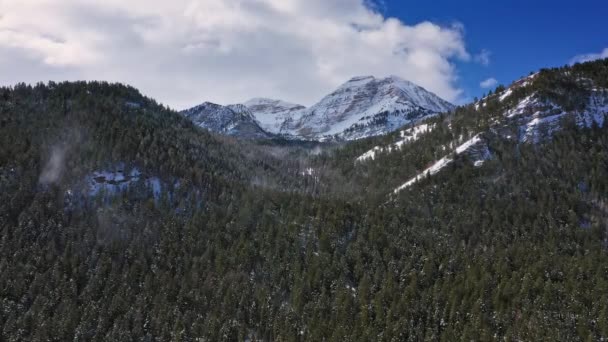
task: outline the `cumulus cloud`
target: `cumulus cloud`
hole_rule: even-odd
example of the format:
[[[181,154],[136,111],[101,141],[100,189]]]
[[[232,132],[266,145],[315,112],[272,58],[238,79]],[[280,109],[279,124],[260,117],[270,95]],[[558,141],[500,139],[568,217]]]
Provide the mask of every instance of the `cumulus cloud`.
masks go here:
[[[595,60],[600,59],[608,58],[608,48],[605,48],[604,50],[598,53],[594,53],[584,54],[578,55],[571,59],[570,64],[573,64],[586,62]]]
[[[498,81],[494,78],[488,78],[480,83],[480,87],[484,89],[494,88],[494,87],[498,85]]]
[[[146,94],[179,109],[207,100],[222,103],[240,102],[255,96],[273,97],[309,105],[352,76],[370,74],[380,76],[397,75],[417,83],[450,101],[457,101],[463,91],[457,86],[456,60],[468,61],[472,59],[466,49],[462,24],[443,26],[430,22],[408,24],[381,14],[382,1],[356,0],[175,0],[170,2],[158,0],[92,0],[85,2],[74,0],[22,0],[0,2],[0,84],[52,80],[100,79],[127,83],[139,88]]]

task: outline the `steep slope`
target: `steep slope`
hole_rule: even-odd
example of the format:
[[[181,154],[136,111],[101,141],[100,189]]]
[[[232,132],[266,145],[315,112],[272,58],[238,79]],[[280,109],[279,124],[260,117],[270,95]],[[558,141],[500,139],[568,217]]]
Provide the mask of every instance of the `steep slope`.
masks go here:
[[[400,131],[400,139],[397,141],[387,146],[376,146],[366,152],[360,156],[355,160],[358,162],[363,162],[367,160],[373,160],[378,153],[391,152],[395,149],[400,149],[405,145],[409,143],[414,142],[420,138],[423,135],[433,130],[434,125],[426,124],[419,124],[417,126]]]
[[[481,153],[478,159],[473,162],[476,167],[482,166],[486,158],[490,158],[490,153],[479,134],[478,134],[458,145],[453,151],[453,155],[456,156],[466,153],[471,153],[474,148],[477,148]],[[435,162],[429,167],[419,174],[394,190],[395,195],[396,194],[418,182],[428,176],[435,175],[455,160],[450,156],[446,156]]]
[[[446,101],[418,86],[395,76],[379,79],[372,76],[365,76],[352,78],[318,103],[303,112],[300,120],[288,126],[289,132],[295,135],[311,139],[321,139],[333,136],[344,139],[349,140],[384,134],[395,130],[407,123],[431,116],[437,113],[451,111],[455,107]]]
[[[241,104],[224,106],[208,102],[183,111],[180,113],[198,126],[206,129],[212,132],[249,139],[252,138],[269,138],[270,136],[267,132],[263,130],[255,119],[253,115],[246,106]]]
[[[502,135],[510,139],[516,139],[523,142],[538,142],[550,136],[562,127],[565,121],[569,120],[581,126],[590,126],[597,122],[600,126],[604,124],[605,117],[608,113],[608,89],[596,86],[591,80],[579,78],[573,81],[570,89],[557,90],[564,93],[558,98],[546,93],[546,89],[539,88],[534,81],[536,74],[516,82],[508,88],[489,99],[482,100],[481,107],[485,107],[488,101],[496,101],[507,104],[506,108],[502,109],[502,115],[497,119],[493,129],[500,131]]]
[[[283,132],[286,126],[295,121],[299,120],[300,113],[302,113],[305,108],[304,106],[279,100],[263,98],[255,98],[243,103],[243,105],[247,107],[259,124],[265,131],[275,134],[279,134]]]
[[[581,127],[604,126],[608,113],[608,89],[602,87],[602,81],[596,82],[582,74],[577,74],[574,68],[545,70],[516,81],[506,89],[502,89],[471,106],[478,114],[491,116],[491,120],[485,134],[478,134],[467,140],[453,150],[453,155],[467,154],[473,158],[475,166],[481,166],[491,155],[483,136],[493,134],[502,139],[513,140],[517,143],[530,143],[537,144],[547,140],[570,124]],[[395,190],[396,194],[428,176],[437,174],[454,160],[451,156],[445,156]],[[549,88],[545,88],[547,79],[557,78],[562,82],[552,82]]]

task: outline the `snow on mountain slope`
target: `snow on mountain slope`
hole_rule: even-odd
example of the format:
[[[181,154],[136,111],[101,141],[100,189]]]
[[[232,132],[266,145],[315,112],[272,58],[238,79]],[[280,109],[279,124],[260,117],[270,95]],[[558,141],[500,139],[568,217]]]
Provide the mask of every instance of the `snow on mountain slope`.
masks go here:
[[[594,122],[600,125],[604,124],[605,118],[608,113],[608,90],[604,89],[592,89],[584,109],[574,110],[566,110],[557,104],[547,100],[543,100],[535,93],[525,97],[518,102],[511,108],[505,111],[504,116],[505,120],[497,124],[502,127],[513,126],[518,127],[517,135],[522,142],[537,142],[546,137],[551,136],[552,133],[560,129],[562,120],[571,117],[578,125],[583,126],[590,127]]]
[[[360,156],[355,160],[358,162],[363,162],[370,159],[374,160],[377,153],[388,152],[392,152],[394,148],[401,149],[403,145],[413,142],[417,140],[424,134],[431,131],[434,127],[434,125],[425,124],[421,124],[414,127],[401,131],[400,134],[401,139],[397,141],[393,144],[385,147],[377,146],[368,151]]]
[[[330,136],[335,136],[347,140],[351,140],[383,134],[393,131],[406,124],[438,113],[452,110],[455,106],[418,86],[395,76],[379,79],[372,76],[354,77],[335,91],[310,108],[304,110],[299,120],[285,126],[289,133],[309,139],[318,140]]]
[[[473,161],[474,166],[478,167],[491,157],[490,148],[483,137],[489,134],[496,138],[514,139],[519,143],[539,143],[549,138],[556,132],[562,129],[567,121],[582,127],[590,127],[595,124],[603,126],[608,118],[608,90],[594,83],[593,79],[574,74],[569,70],[540,72],[518,80],[502,91],[488,96],[475,103],[470,107],[481,114],[490,116],[488,131],[479,134],[462,143],[453,150],[453,154],[458,155],[466,153]],[[453,161],[452,154],[442,158],[394,190],[397,194],[428,176],[437,174]],[[372,150],[361,157],[372,158],[376,150]],[[599,84],[606,85],[600,79]]]
[[[509,89],[507,90],[503,93],[500,95],[499,100],[500,101],[502,102],[503,101],[512,94],[512,89]]]
[[[224,106],[208,102],[204,103],[180,113],[200,127],[204,128],[212,132],[228,135],[246,138],[268,138],[270,135],[263,130],[259,125],[252,114],[246,106],[241,104]]]
[[[550,102],[546,102],[544,107],[538,108],[531,115],[525,116],[520,119],[520,139],[525,142],[537,142],[545,137],[550,135],[561,128],[562,120],[569,116],[573,117],[576,123],[582,127],[591,127],[594,122],[601,126],[603,125],[608,114],[608,91],[594,91],[590,98],[586,108],[582,110],[566,111],[557,105]]]
[[[603,126],[608,110],[608,89],[596,87],[590,78],[573,76],[566,70],[561,76],[577,91],[566,89],[551,89],[552,96],[547,96],[546,86],[539,88],[545,92],[543,97],[538,87],[530,88],[537,80],[541,79],[542,73],[535,73],[514,82],[502,92],[490,95],[475,103],[474,109],[478,111],[485,110],[487,104],[492,103],[492,108],[496,108],[498,103],[499,110],[491,115],[498,114],[492,129],[508,139],[515,137],[521,142],[529,142],[536,143],[550,136],[561,128],[563,120],[571,119],[579,125],[588,127],[595,123]],[[561,103],[577,103],[568,110],[549,98],[557,96]]]
[[[498,102],[503,102],[507,99],[513,94],[515,90],[525,87],[533,83],[534,79],[539,75],[539,73],[535,73],[525,77],[524,77],[513,82],[508,88],[503,91],[499,93],[492,94],[485,97],[475,103],[475,109],[479,110],[481,106],[482,108],[486,106],[488,101],[493,98],[498,97]]]
[[[420,120],[436,114],[453,110],[453,105],[421,87],[397,77],[377,78],[370,76],[352,78],[335,91],[310,108],[278,100],[259,98],[255,98],[240,105],[224,106],[206,103],[182,112],[187,117],[194,121],[197,125],[218,133],[239,136],[244,131],[247,136],[263,137],[264,135],[277,134],[296,139],[311,140],[325,140],[329,139],[352,140],[379,135],[394,131],[406,124]]]
[[[299,115],[305,108],[304,106],[279,100],[263,98],[255,98],[243,103],[250,111],[263,129],[270,133],[279,134],[283,131],[286,124],[299,119]]]
[[[576,119],[578,124],[582,126],[591,127],[596,122],[599,126],[603,126],[606,122],[608,115],[608,89],[593,89],[592,91],[593,93],[588,102],[586,109],[578,113]]]
[[[470,151],[475,147],[481,147],[481,153],[478,153],[478,159],[474,163],[475,166],[481,166],[485,160],[490,157],[489,152],[486,145],[481,146],[483,141],[479,134],[477,134],[454,149],[454,154],[459,155]],[[436,174],[452,162],[454,160],[449,156],[445,156],[436,162],[413,178],[394,190],[395,195],[396,194],[409,187],[428,176]]]

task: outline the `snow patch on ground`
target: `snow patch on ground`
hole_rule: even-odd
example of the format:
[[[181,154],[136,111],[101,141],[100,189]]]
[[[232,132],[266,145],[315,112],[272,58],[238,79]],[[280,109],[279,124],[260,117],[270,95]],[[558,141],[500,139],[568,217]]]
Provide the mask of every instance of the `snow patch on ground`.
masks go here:
[[[533,106],[537,106],[540,104],[538,100],[538,99],[535,98],[535,94],[533,94],[523,99],[512,109],[508,110],[505,114],[506,118],[511,118],[516,116],[525,114],[530,111],[531,107]]]
[[[511,88],[508,89],[500,95],[499,100],[499,101],[503,102],[505,99],[511,95],[512,95],[513,92]]]
[[[524,87],[530,85],[533,81],[539,74],[540,73],[536,72],[517,81],[514,83],[516,84],[520,87]]]
[[[525,142],[532,140],[537,141],[538,137],[539,127],[547,127],[547,133],[552,133],[558,129],[559,129],[559,121],[563,118],[566,113],[561,113],[559,114],[543,117],[535,117],[525,125],[522,128],[523,132],[523,136],[522,140]]]
[[[599,126],[603,126],[608,115],[608,90],[604,89],[593,89],[593,95],[591,96],[586,110],[578,114],[577,119],[577,123],[582,126],[588,127],[592,126],[595,121]]]
[[[85,178],[88,188],[88,194],[91,198],[103,193],[104,196],[114,196],[127,190],[132,187],[141,186],[145,189],[151,190],[155,199],[159,200],[163,192],[163,183],[158,177],[148,176],[144,175],[139,169],[134,168],[127,172],[124,167],[120,166],[112,170],[95,171]],[[174,186],[179,187],[178,182]]]
[[[388,152],[392,152],[394,148],[401,149],[403,145],[413,142],[419,139],[422,135],[431,131],[436,125],[425,124],[421,124],[412,128],[407,129],[400,132],[401,140],[399,140],[393,144],[385,147],[377,146],[368,151],[360,156],[355,160],[358,162],[362,162],[370,159],[374,160],[377,153]]]
[[[446,156],[437,161],[432,165],[421,173],[416,176],[394,190],[395,195],[396,194],[421,180],[427,176],[436,174],[452,162],[454,160]],[[473,137],[460,145],[455,149],[454,154],[462,154],[470,148],[477,144],[481,141],[480,135],[478,134]]]
[[[303,176],[313,176],[315,174],[315,170],[312,168],[306,168],[305,170],[301,171],[300,175],[301,174]]]
[[[582,127],[590,127],[595,123],[602,127],[608,114],[608,97],[604,91],[594,89],[585,110],[572,112],[565,112],[557,105],[551,102],[542,104],[537,101],[528,101],[530,108],[526,111],[536,111],[530,115],[526,122],[520,126],[520,134],[522,142],[538,142],[544,137],[549,136],[560,129],[560,121],[567,116],[573,115],[576,123]]]

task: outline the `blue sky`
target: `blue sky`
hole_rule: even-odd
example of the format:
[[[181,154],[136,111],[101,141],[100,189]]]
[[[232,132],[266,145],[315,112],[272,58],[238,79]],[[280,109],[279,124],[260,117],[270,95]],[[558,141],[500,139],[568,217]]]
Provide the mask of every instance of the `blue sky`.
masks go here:
[[[540,68],[565,65],[576,55],[599,52],[608,47],[608,1],[595,0],[563,1],[530,0],[488,1],[473,0],[464,2],[460,1],[435,0],[431,1],[413,0],[404,1],[394,0],[386,0],[381,11],[387,16],[396,17],[408,24],[427,20],[446,25],[455,22],[463,23],[465,30],[465,41],[469,52],[473,54],[485,49],[491,52],[489,66],[456,61],[460,83],[468,97],[479,96],[485,91],[478,86],[482,80],[492,77],[505,84]]]

